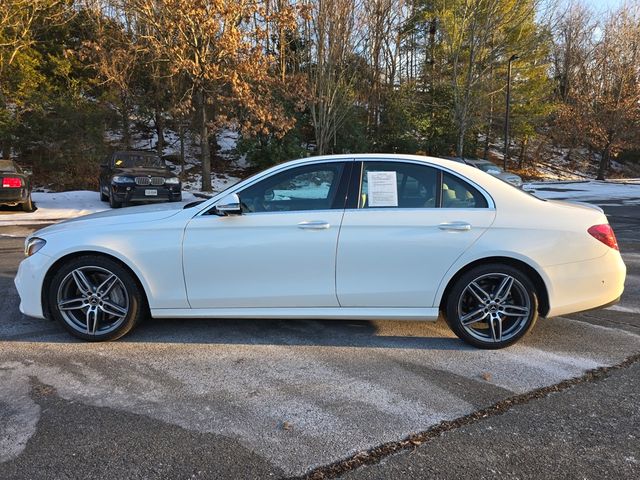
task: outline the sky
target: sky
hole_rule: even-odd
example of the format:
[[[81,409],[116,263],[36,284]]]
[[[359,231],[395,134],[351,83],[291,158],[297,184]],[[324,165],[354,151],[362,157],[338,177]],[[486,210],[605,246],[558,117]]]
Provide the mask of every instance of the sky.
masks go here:
[[[609,10],[613,10],[617,8],[624,3],[624,0],[584,0],[584,2],[596,11],[604,12]]]

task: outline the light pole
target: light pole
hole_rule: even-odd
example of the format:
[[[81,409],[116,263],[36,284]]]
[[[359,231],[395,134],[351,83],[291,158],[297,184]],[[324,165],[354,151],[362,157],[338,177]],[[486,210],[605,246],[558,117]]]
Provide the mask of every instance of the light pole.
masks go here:
[[[520,58],[517,54],[513,54],[508,61],[507,83],[506,96],[505,126],[504,129],[504,145],[503,168],[506,172],[509,153],[509,128],[510,108],[511,86],[511,80],[512,62]]]

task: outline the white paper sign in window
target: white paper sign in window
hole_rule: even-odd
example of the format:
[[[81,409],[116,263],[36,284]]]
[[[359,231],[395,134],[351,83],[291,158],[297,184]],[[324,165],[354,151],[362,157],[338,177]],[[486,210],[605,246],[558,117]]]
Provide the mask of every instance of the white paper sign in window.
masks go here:
[[[368,193],[368,207],[398,207],[397,178],[395,171],[367,171]]]

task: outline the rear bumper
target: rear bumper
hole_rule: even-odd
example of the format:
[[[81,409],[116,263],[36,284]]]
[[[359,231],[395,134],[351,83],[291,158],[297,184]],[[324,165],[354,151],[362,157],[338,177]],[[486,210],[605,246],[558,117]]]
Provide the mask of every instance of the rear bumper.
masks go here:
[[[126,203],[133,202],[148,202],[159,201],[163,202],[170,201],[177,201],[181,199],[181,184],[173,186],[147,186],[127,185],[123,186],[119,185],[112,185],[111,192],[114,197],[117,201]],[[148,195],[146,191],[155,191],[156,195]]]
[[[623,293],[626,274],[626,267],[618,251],[612,250],[603,256],[593,260],[546,267],[545,271],[550,280],[549,297],[550,310],[546,316],[551,317],[606,307],[617,302]]]
[[[27,188],[12,188],[12,189],[0,187],[0,205],[14,205],[25,202],[29,196],[29,192]]]

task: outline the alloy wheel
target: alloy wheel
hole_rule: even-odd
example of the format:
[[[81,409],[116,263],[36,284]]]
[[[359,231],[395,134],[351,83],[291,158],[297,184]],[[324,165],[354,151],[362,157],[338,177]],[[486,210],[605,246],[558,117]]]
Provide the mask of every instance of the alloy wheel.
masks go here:
[[[496,343],[508,341],[526,328],[532,312],[530,296],[523,284],[512,276],[505,273],[489,273],[478,277],[467,284],[458,300],[457,311],[462,327],[469,335],[482,342],[489,343]]]
[[[117,275],[105,268],[96,266],[82,266],[73,270],[63,278],[57,292],[56,305],[65,322],[72,328],[80,333],[88,335],[104,335],[116,330],[125,320],[129,312],[130,301],[128,293],[122,281]]]

